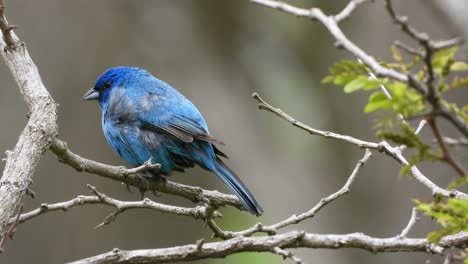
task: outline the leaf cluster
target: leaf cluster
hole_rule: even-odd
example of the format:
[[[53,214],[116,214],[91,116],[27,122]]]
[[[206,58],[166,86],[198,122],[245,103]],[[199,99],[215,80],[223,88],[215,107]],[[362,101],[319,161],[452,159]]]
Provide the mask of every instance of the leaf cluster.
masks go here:
[[[424,160],[437,161],[442,159],[441,151],[432,149],[431,145],[425,144],[412,128],[405,123],[400,122],[396,117],[400,115],[407,120],[427,115],[433,111],[431,104],[427,103],[425,96],[405,83],[387,78],[379,78],[371,77],[367,68],[357,61],[347,60],[342,60],[330,67],[328,76],[323,79],[322,83],[331,83],[343,87],[344,93],[364,92],[368,94],[367,102],[363,109],[365,113],[378,113],[380,117],[376,118],[376,136],[400,145],[404,145],[415,150],[415,154],[409,160],[409,165],[402,167],[400,174],[404,175],[409,173],[410,167]],[[458,46],[437,50],[432,57],[431,66],[434,77],[434,86],[436,94],[442,104],[468,124],[468,105],[460,106],[443,98],[446,93],[459,89],[468,87],[468,63],[456,60]],[[428,234],[428,239],[436,244],[444,236],[462,231],[468,232],[468,200],[452,199],[443,199],[437,196],[431,204],[417,200],[417,209],[434,218],[442,228]],[[420,55],[411,54],[404,56],[398,47],[391,46],[392,60],[387,62],[382,61],[381,64],[385,66],[413,76],[421,82],[425,82],[430,74],[429,70]],[[468,184],[468,175],[456,180],[449,185],[449,189]],[[468,264],[468,258],[464,261]]]
[[[341,60],[329,68],[329,74],[321,81],[324,83],[331,83],[343,87],[345,93],[351,93],[359,91],[370,92],[366,106],[364,108],[364,113],[369,113],[377,111],[386,111],[393,115],[400,114],[406,118],[411,118],[422,113],[430,111],[429,107],[425,102],[425,98],[420,93],[408,86],[408,84],[393,80],[389,80],[385,78],[373,78],[369,76],[369,72],[366,66],[357,61],[347,60]],[[461,61],[457,61],[455,57],[458,50],[458,46],[438,50],[433,55],[431,66],[437,78],[437,91],[440,96],[444,93],[460,88],[464,88],[468,87],[468,75],[462,75],[458,74],[468,72],[468,63]],[[392,45],[391,49],[393,61],[380,63],[386,67],[396,69],[406,73],[414,73],[417,79],[424,80],[428,74],[428,68],[423,64],[419,55],[414,55],[406,62],[402,53],[398,47]],[[468,120],[468,104],[460,108],[455,105],[451,105],[451,109],[457,114],[462,115]],[[391,97],[388,96],[380,89],[382,85],[390,92]],[[452,77],[452,73],[457,73]]]
[[[457,233],[461,231],[468,232],[468,199],[456,199],[452,198],[445,201],[438,199],[431,203],[427,203],[417,200],[416,201],[418,210],[423,211],[427,215],[433,217],[442,228],[438,230],[429,233],[427,237],[429,241],[434,243],[438,243],[442,237],[448,235]]]

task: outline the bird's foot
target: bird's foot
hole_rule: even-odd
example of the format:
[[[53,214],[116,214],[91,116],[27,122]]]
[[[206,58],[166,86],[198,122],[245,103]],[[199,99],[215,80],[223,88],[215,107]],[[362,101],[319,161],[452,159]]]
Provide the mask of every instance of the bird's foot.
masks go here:
[[[141,174],[137,174],[136,176],[137,176],[139,180],[142,184],[139,186],[138,187],[140,194],[140,200],[143,200],[144,198],[145,193],[149,190],[150,190],[150,182],[151,178]]]
[[[152,192],[154,196],[159,197],[162,195],[158,193],[157,193],[155,189],[151,187],[151,183],[155,183],[155,182],[161,185],[166,185],[168,176],[167,175],[159,174],[156,175],[152,174],[151,175],[145,174],[138,174],[136,175],[142,184],[138,187],[141,196],[140,197],[142,201],[147,191],[151,191]]]
[[[153,180],[154,180],[163,185],[166,185],[168,176],[161,174],[159,174],[155,177],[150,178]],[[153,189],[152,192],[155,197],[160,197],[163,195],[157,192],[157,191]]]
[[[157,178],[156,176],[156,180],[160,182],[162,185],[166,185],[167,184],[167,180],[169,176],[161,174],[159,174]]]

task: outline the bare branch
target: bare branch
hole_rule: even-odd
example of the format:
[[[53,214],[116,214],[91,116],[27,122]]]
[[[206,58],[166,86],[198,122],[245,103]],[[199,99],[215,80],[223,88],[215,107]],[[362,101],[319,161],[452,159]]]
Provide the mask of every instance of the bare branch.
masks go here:
[[[456,114],[452,113],[451,110],[441,103],[440,98],[434,86],[435,74],[432,64],[432,60],[434,52],[440,49],[450,47],[459,44],[462,40],[459,38],[455,38],[445,41],[433,42],[426,33],[419,32],[419,31],[409,25],[406,17],[400,16],[393,10],[392,0],[385,0],[388,13],[389,13],[395,23],[399,24],[402,31],[418,42],[424,49],[423,56],[424,62],[427,68],[427,76],[425,81],[427,88],[427,101],[432,105],[434,114],[440,115],[449,121],[461,132],[468,138],[468,124]],[[459,166],[457,170],[460,174]]]
[[[17,42],[15,39],[17,39],[12,32],[12,30],[16,28],[16,26],[10,25],[6,20],[4,13],[5,9],[5,5],[4,0],[0,0],[0,29],[2,33],[3,39],[6,45],[5,49],[4,47],[4,52],[8,51],[9,50],[13,50],[16,48]]]
[[[394,45],[400,48],[405,51],[411,55],[417,56],[423,58],[424,56],[424,52],[419,49],[413,48],[406,44],[400,41],[396,41],[395,40]]]
[[[111,198],[104,194],[97,191],[95,187],[88,185],[88,188],[98,197],[100,202],[114,207],[117,209],[105,218],[103,222],[95,227],[97,228],[109,224],[114,221],[119,214],[129,209],[150,209],[155,210],[160,212],[183,216],[190,216],[196,219],[208,219],[206,207],[198,206],[194,208],[180,207],[168,205],[163,204],[154,202],[147,198],[145,198],[141,201],[120,201],[116,199]],[[219,217],[222,215],[216,211],[209,215],[209,217]]]
[[[369,0],[351,0],[348,4],[339,14],[335,15],[335,17],[334,18],[337,23],[339,23],[344,20],[349,18],[352,12],[361,4],[368,1]]]
[[[446,145],[442,135],[442,133],[439,128],[436,121],[433,117],[428,117],[427,121],[433,132],[434,136],[435,136],[438,143],[442,152],[442,155],[441,160],[446,162],[449,165],[457,172],[460,177],[465,177],[463,176],[467,175],[464,169],[463,168],[455,159],[451,154],[447,146]]]
[[[9,219],[15,214],[21,203],[23,197],[32,181],[34,170],[42,155],[48,148],[50,144],[50,138],[55,136],[58,130],[57,125],[57,116],[56,112],[57,106],[48,92],[42,81],[36,66],[30,57],[24,43],[21,42],[12,30],[14,27],[10,26],[7,22],[4,15],[4,1],[0,0],[0,26],[3,36],[0,40],[0,49],[1,55],[12,75],[24,98],[29,111],[29,119],[26,126],[20,135],[14,149],[8,153],[4,170],[0,182],[0,233],[4,232],[6,226]]]
[[[282,257],[283,257],[284,260],[288,259],[288,258],[294,261],[294,263],[298,264],[302,264],[303,263],[301,259],[295,256],[293,252],[292,251],[288,251],[284,250],[279,247],[274,247],[273,249],[273,253],[274,253]]]
[[[460,37],[457,37],[447,40],[433,42],[432,45],[433,49],[437,50],[442,49],[448,48],[459,45],[463,44],[463,39]]]
[[[422,94],[425,94],[425,89],[424,84],[420,82],[415,78],[410,75],[407,75],[392,69],[386,68],[379,63],[355,44],[349,40],[339,27],[334,17],[330,17],[324,14],[323,11],[317,8],[313,8],[309,10],[296,7],[283,2],[271,0],[250,0],[254,3],[282,11],[299,17],[303,17],[314,20],[318,20],[330,33],[337,41],[339,46],[344,48],[361,60],[379,77],[387,77],[402,82],[407,83]]]
[[[357,163],[353,171],[344,185],[341,189],[334,193],[326,197],[321,199],[315,206],[308,211],[298,215],[295,214],[284,220],[269,226],[265,226],[261,223],[258,223],[252,227],[248,229],[241,231],[237,232],[223,231],[221,229],[217,228],[215,235],[220,237],[224,239],[239,236],[250,236],[255,233],[260,232],[267,233],[271,235],[276,233],[278,229],[295,224],[297,224],[305,220],[313,217],[325,206],[339,198],[343,195],[349,193],[351,185],[352,185],[358,173],[361,168],[370,158],[372,154],[370,150],[366,149],[364,156]]]
[[[411,229],[412,229],[414,225],[419,219],[417,215],[417,211],[416,207],[413,207],[412,210],[411,216],[409,221],[407,225],[402,231],[400,234],[400,237],[405,238],[406,238]]]
[[[462,138],[456,139],[448,137],[443,137],[444,142],[448,145],[453,146],[461,146],[468,147],[468,139]]]
[[[149,190],[162,192],[179,196],[186,198],[194,202],[205,202],[215,207],[228,206],[233,206],[241,210],[245,210],[239,200],[233,195],[224,194],[217,191],[204,190],[200,188],[172,182],[168,180],[164,182],[147,178],[133,174],[137,171],[147,169],[145,166],[133,169],[127,169],[122,166],[112,166],[104,164],[84,158],[70,151],[67,147],[65,143],[55,138],[52,141],[51,149],[56,155],[60,162],[64,163],[72,167],[81,172],[83,171],[102,176],[116,181],[125,183],[138,188],[143,191]]]
[[[392,0],[385,0],[386,8],[390,16],[396,24],[398,24],[403,32],[405,33],[411,38],[419,42],[423,47],[426,46],[431,46],[430,40],[427,34],[422,32],[420,32],[411,26],[408,22],[408,18],[404,16],[397,15],[393,7]]]
[[[134,209],[149,209],[164,213],[192,217],[195,219],[201,219],[205,220],[209,218],[213,218],[222,217],[219,212],[215,211],[207,215],[208,212],[206,207],[202,206],[197,206],[193,208],[173,206],[155,202],[147,198],[140,201],[122,201],[108,196],[98,191],[94,186],[88,185],[88,187],[95,196],[85,196],[81,195],[68,201],[51,204],[42,203],[40,207],[27,213],[21,214],[18,219],[19,223],[22,223],[46,213],[59,210],[64,211],[74,207],[90,204],[102,204],[114,207],[116,210],[106,218],[100,226],[108,224],[115,220],[117,215],[127,210]],[[9,224],[15,223],[15,219],[9,219]]]
[[[462,118],[457,115],[453,115],[451,110],[444,106],[440,104],[433,107],[438,110],[434,113],[436,114],[443,117],[451,123],[467,138],[468,138],[468,123],[465,123],[465,122]]]
[[[279,109],[273,107],[261,98],[258,94],[254,93],[253,96],[259,104],[259,108],[269,111],[291,123],[292,125],[300,128],[312,134],[335,139],[355,145],[361,148],[376,149],[391,157],[404,166],[408,166],[410,164],[402,154],[403,147],[393,147],[385,141],[378,143],[365,141],[349,136],[326,131],[323,131],[312,128],[296,120]],[[410,170],[414,178],[431,190],[433,194],[438,194],[447,197],[463,198],[468,199],[468,194],[455,190],[448,191],[438,186],[421,173],[417,167],[413,165]]]
[[[402,73],[393,69],[387,68],[378,63],[375,59],[349,40],[339,27],[334,17],[325,15],[319,8],[305,9],[296,7],[283,2],[271,0],[250,0],[254,3],[297,16],[319,21],[325,27],[338,43],[338,46],[344,48],[362,61],[378,77],[387,77],[394,80],[406,83],[428,99],[434,109],[433,113],[446,119],[456,127],[464,136],[468,138],[468,124],[464,120],[454,113],[446,106],[442,104],[437,98],[433,89],[428,89],[428,84],[433,82],[433,76],[427,79],[426,83],[419,81],[414,75]],[[431,51],[447,46],[454,45],[458,40],[454,39],[449,41],[437,42],[442,44],[437,45],[429,41]],[[409,34],[416,34],[421,43],[428,37],[409,26],[405,21]],[[432,52],[429,54],[425,54],[425,64],[429,63],[427,66],[429,71],[433,73],[431,61]],[[407,20],[398,16],[402,22]]]
[[[427,73],[426,84],[428,88],[427,99],[433,103],[436,99],[436,94],[435,88],[433,84],[435,78],[435,74],[432,66],[433,48],[432,43],[429,38],[429,36],[425,33],[420,32],[408,24],[408,20],[407,17],[400,16],[394,11],[393,6],[391,0],[385,0],[387,10],[394,22],[400,25],[401,30],[419,43],[424,49],[423,57],[425,64],[427,68]]]
[[[309,211],[296,216],[294,215],[287,219],[275,224],[270,228],[276,230],[288,226],[292,224],[296,224],[307,219],[312,217],[325,206],[334,201],[343,195],[349,193],[351,185],[353,184],[356,177],[359,171],[370,158],[372,154],[370,150],[366,149],[364,156],[358,161],[354,169],[344,185],[341,189],[327,197],[323,198]]]
[[[259,109],[267,110],[268,111],[289,122],[294,126],[306,131],[313,135],[317,135],[342,141],[355,145],[361,148],[375,149],[378,150],[382,148],[378,143],[370,142],[358,139],[350,136],[344,135],[339,134],[328,131],[323,131],[315,129],[306,125],[301,122],[296,120],[292,117],[282,111],[281,109],[275,108],[262,99],[257,93],[253,93],[252,96],[256,101],[257,99]]]
[[[2,234],[0,242],[0,252],[1,254],[4,250],[4,248],[6,241],[13,239],[13,237],[16,231],[17,227],[19,223],[20,216],[23,210],[23,205],[21,205],[18,211],[17,215],[13,220],[10,226],[7,231]]]
[[[76,261],[70,264],[91,264],[114,263],[136,264],[153,263],[171,263],[181,261],[197,260],[211,258],[221,258],[234,253],[243,252],[270,252],[277,247],[283,250],[289,248],[328,248],[332,249],[345,248],[356,248],[366,250],[373,253],[380,252],[418,252],[443,253],[445,249],[453,247],[466,247],[468,242],[468,233],[464,232],[442,238],[439,245],[432,244],[425,239],[415,239],[395,237],[387,238],[375,238],[360,233],[356,233],[341,235],[327,235],[307,233],[295,231],[291,231],[283,234],[263,237],[238,237],[219,242],[208,243],[204,243],[201,247],[196,244],[166,248],[142,250],[132,250],[128,251],[116,249],[106,253],[89,258]]]
[[[147,171],[160,169],[162,165],[158,164],[152,164],[152,160],[150,157],[150,159],[140,166],[134,168],[128,169],[127,169],[125,173],[128,175],[136,174]]]

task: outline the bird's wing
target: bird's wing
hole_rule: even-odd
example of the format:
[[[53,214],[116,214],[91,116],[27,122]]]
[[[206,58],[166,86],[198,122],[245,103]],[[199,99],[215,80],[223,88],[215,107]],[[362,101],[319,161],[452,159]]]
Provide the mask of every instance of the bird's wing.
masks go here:
[[[168,96],[163,95],[149,94],[141,98],[141,109],[139,118],[142,127],[156,131],[162,131],[170,134],[187,143],[191,143],[195,139],[197,139],[219,144],[225,144],[214,138],[208,131],[206,123],[198,110],[191,102],[180,94]],[[219,155],[224,156],[218,149]]]

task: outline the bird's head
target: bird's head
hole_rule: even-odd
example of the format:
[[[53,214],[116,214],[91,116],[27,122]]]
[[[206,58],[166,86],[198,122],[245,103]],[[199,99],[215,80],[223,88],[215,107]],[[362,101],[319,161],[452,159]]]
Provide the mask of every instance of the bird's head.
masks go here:
[[[131,83],[137,81],[141,77],[149,74],[147,71],[140,68],[134,67],[121,66],[108,69],[97,79],[93,87],[87,92],[83,95],[82,100],[97,100],[101,106],[106,104],[113,89],[117,87],[127,87]]]

